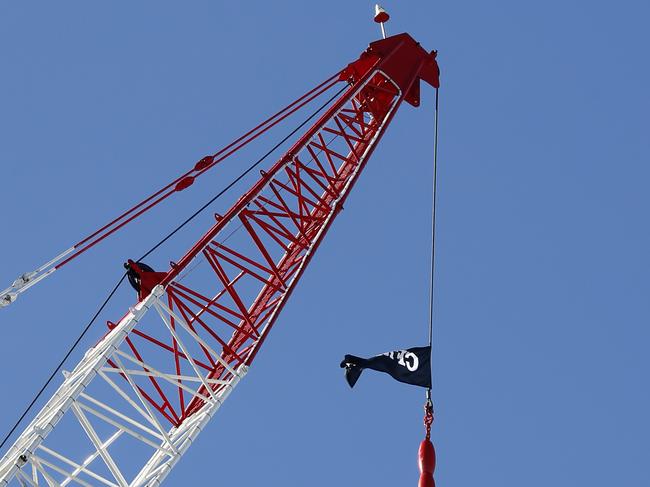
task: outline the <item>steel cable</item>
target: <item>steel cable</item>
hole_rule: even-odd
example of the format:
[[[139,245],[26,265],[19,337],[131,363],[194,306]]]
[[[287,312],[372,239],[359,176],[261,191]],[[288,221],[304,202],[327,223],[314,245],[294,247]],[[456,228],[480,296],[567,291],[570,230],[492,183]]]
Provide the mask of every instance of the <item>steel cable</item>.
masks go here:
[[[432,192],[432,212],[431,235],[430,273],[429,294],[429,326],[428,343],[430,348],[432,347],[433,333],[434,303],[434,288],[435,266],[435,251],[436,229],[437,184],[438,137],[439,113],[439,89],[437,88],[435,92],[434,125],[434,146],[433,169]],[[431,398],[431,389],[429,388],[426,393],[427,400],[430,404]]]

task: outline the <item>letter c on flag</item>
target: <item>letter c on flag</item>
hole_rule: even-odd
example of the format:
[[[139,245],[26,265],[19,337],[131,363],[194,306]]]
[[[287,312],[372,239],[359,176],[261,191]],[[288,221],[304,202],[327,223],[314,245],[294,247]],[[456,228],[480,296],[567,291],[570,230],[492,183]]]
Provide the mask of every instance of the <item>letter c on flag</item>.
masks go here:
[[[404,361],[405,359],[407,369],[412,372],[416,371],[418,369],[419,365],[419,360],[416,354],[415,354],[411,352],[407,352],[404,356]],[[412,362],[409,361],[412,359]]]

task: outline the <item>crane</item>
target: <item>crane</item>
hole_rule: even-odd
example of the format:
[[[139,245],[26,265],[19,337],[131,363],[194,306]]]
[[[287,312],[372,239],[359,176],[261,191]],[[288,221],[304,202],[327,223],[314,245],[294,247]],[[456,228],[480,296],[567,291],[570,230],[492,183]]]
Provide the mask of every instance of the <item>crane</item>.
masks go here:
[[[33,273],[22,275],[2,296],[6,305],[14,301],[18,294],[139,216],[155,203],[191,186],[194,179],[300,106],[331,90],[338,90],[322,108],[323,112],[295,141],[223,215],[216,214],[207,231],[168,269],[156,272],[139,259],[126,264],[129,280],[137,292],[137,301],[120,319],[107,322],[107,332],[83,357],[71,372],[64,372],[64,380],[0,459],[0,485],[47,486],[60,485],[159,486],[248,371],[287,301],[402,103],[420,105],[420,80],[439,88],[439,72],[435,51],[426,51],[409,34],[403,33],[372,42],[355,61],[219,153],[202,159],[188,172]]]

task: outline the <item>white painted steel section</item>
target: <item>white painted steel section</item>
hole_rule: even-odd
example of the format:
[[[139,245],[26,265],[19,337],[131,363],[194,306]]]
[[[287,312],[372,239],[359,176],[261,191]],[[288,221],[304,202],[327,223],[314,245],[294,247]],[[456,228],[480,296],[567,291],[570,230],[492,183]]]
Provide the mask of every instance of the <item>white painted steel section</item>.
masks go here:
[[[7,486],[13,478],[21,485],[30,486],[103,485],[114,487],[156,486],[160,484],[249,369],[244,364],[235,370],[224,361],[224,365],[231,374],[228,380],[210,379],[192,362],[195,376],[171,374],[160,371],[118,347],[150,308],[155,307],[161,319],[189,357],[188,338],[182,340],[177,330],[184,329],[199,345],[208,346],[180,317],[174,315],[161,299],[164,294],[162,287],[158,285],[153,293],[129,312],[99,344],[88,351],[76,368],[66,375],[65,381],[50,400],[0,461],[0,486]],[[143,397],[134,379],[143,376],[165,380],[189,393],[191,398],[198,398],[204,401],[204,406],[176,427],[166,430],[148,401]],[[92,452],[84,461],[74,460],[59,450],[45,445],[46,439],[66,413],[71,413],[87,436],[92,446]],[[123,437],[129,437],[150,449],[152,453],[131,482],[108,450]],[[128,413],[85,392],[93,379],[101,381],[126,403]],[[115,430],[103,441],[102,435],[96,425]],[[108,470],[108,474],[91,468],[100,460]],[[209,396],[199,394],[197,389],[203,385],[209,392]],[[181,328],[171,327],[170,315]],[[138,369],[127,368],[126,363],[134,364]],[[187,383],[196,384],[197,390],[188,387]],[[220,385],[216,392],[210,385]],[[113,380],[111,376],[119,377],[120,383]],[[109,359],[115,366],[106,365]]]
[[[0,461],[0,486],[7,485],[10,479],[15,475],[19,468],[28,463],[31,457],[43,441],[54,428],[65,413],[72,405],[76,398],[80,395],[133,328],[164,291],[159,285],[150,296],[135,306],[102,341],[88,351],[72,372],[68,374],[63,383],[12,446]]]

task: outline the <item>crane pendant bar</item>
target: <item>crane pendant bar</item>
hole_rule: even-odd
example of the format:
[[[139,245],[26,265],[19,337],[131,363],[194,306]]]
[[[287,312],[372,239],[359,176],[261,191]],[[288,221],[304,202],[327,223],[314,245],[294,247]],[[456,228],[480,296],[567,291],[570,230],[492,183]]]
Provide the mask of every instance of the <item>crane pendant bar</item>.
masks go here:
[[[0,485],[58,485],[159,486],[246,373],[306,267],[403,100],[418,106],[420,78],[438,87],[438,71],[434,53],[428,53],[405,33],[372,43],[360,58],[341,72],[341,80],[350,86],[266,173],[166,273],[143,273],[140,301],[116,323],[109,323],[106,337],[90,349],[0,461]],[[234,226],[241,228],[235,233],[228,231]]]

